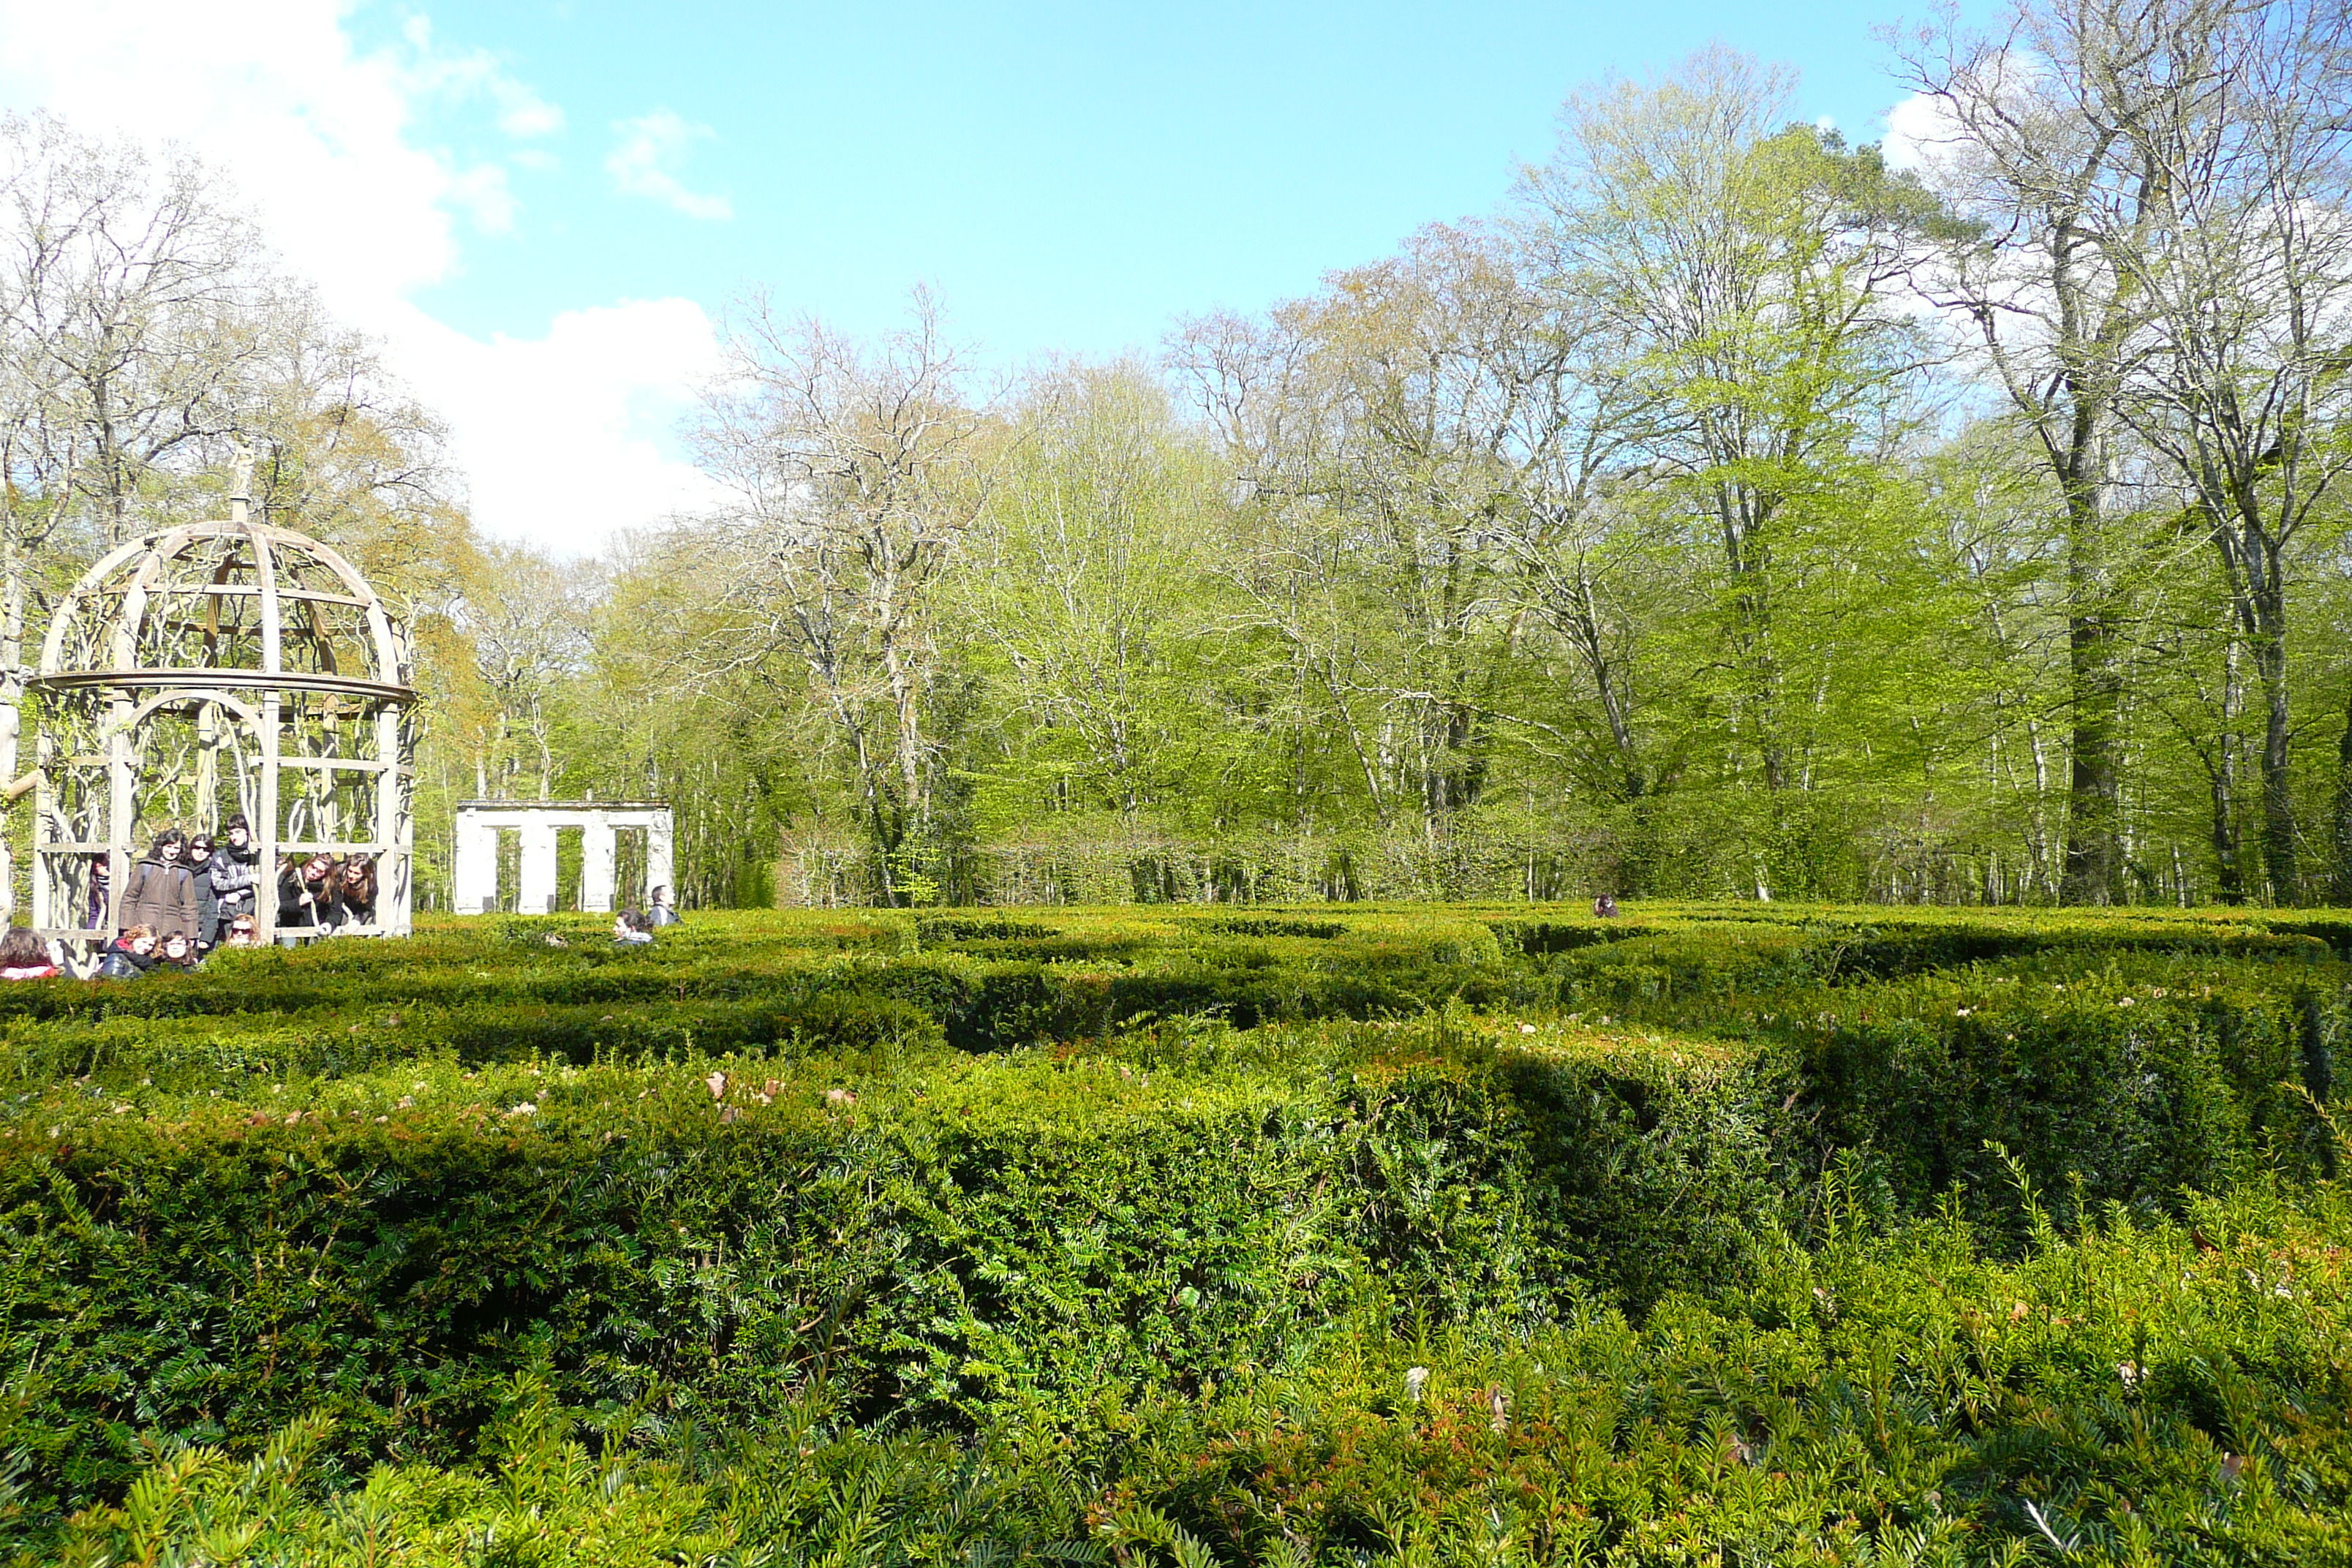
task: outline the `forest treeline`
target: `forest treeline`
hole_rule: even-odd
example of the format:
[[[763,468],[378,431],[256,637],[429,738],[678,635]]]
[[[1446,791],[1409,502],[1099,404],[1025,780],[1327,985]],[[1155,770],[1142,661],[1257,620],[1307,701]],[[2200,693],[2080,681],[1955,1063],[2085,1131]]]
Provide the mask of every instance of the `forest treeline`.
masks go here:
[[[1790,77],[1726,51],[1570,98],[1556,150],[1487,217],[1437,226],[1271,310],[1184,319],[1155,353],[990,377],[928,296],[891,334],[848,337],[754,293],[727,321],[728,362],[689,433],[728,505],[649,524],[588,561],[478,540],[428,416],[260,255],[196,165],[85,142],[50,121],[8,122],[0,317],[9,636],[103,540],[215,500],[236,444],[259,454],[264,509],[342,546],[413,608],[430,704],[420,773],[425,891],[445,877],[448,805],[470,795],[663,795],[677,805],[683,890],[698,902],[888,902],[1618,895],[2023,902],[2352,902],[2352,565],[2345,526],[2352,361],[2352,22],[2316,0],[2033,0],[1989,33],[1942,24],[1891,40],[1910,144],[1903,163],[1790,117]]]

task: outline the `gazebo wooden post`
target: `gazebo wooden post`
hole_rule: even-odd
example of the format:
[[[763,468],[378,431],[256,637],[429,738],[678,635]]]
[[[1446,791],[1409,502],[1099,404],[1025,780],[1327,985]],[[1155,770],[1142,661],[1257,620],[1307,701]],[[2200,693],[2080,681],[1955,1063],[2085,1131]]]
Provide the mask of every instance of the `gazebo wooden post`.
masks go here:
[[[55,738],[45,729],[37,731],[35,749],[36,783],[34,795],[34,842],[38,844],[44,825],[56,819],[56,804],[53,792],[51,769],[57,748]],[[37,850],[32,855],[31,918],[35,930],[48,929],[65,923],[52,920],[52,881]]]
[[[278,690],[270,689],[263,693],[258,746],[258,787],[260,816],[253,836],[257,851],[256,912],[257,941],[265,945],[274,942],[278,904],[279,797],[279,761],[282,724],[281,701]]]
[[[109,703],[106,727],[109,791],[107,824],[110,878],[106,913],[100,930],[110,936],[122,931],[122,904],[133,863],[132,835],[136,805],[133,794],[131,712],[132,705],[127,693],[116,695]]]
[[[412,857],[404,851],[406,778],[401,765],[401,714],[385,707],[375,715],[375,758],[380,763],[374,805],[373,838],[383,848],[376,857],[379,878],[377,895],[380,920],[388,904],[394,912],[398,929],[392,934],[409,935],[410,890],[412,884]],[[400,884],[396,889],[387,884],[396,879]]]

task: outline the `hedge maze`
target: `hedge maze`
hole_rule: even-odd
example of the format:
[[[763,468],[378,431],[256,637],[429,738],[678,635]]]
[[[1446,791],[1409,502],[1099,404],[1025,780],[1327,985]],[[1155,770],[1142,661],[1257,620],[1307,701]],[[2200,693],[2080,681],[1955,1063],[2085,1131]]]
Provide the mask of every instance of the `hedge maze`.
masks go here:
[[[109,986],[40,981],[0,988],[5,1314],[0,1316],[1,1527],[26,1562],[481,1563],[2312,1563],[2352,1561],[2352,1343],[2336,1077],[2352,1005],[2352,920],[2307,915],[1634,906],[1614,921],[1528,907],[708,913],[632,952],[576,917],[429,924],[415,940],[219,955],[204,973]]]

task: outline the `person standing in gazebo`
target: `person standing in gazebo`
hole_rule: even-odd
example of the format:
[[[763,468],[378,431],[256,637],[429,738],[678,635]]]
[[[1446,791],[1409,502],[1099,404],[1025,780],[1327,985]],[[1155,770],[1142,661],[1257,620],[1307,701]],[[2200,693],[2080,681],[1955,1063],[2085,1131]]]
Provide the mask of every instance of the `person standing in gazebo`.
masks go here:
[[[156,836],[149,855],[139,862],[129,878],[121,900],[121,920],[123,927],[144,926],[152,928],[159,941],[177,933],[194,941],[199,920],[199,903],[193,874],[184,862],[186,837],[178,828],[170,828]]]
[[[199,937],[202,942],[223,942],[229,927],[239,918],[250,920],[257,914],[257,850],[252,844],[248,819],[241,813],[229,818],[216,842],[208,872],[217,921],[215,930]]]
[[[110,861],[108,855],[101,853],[89,856],[88,888],[85,929],[102,931],[108,928],[110,905]]]

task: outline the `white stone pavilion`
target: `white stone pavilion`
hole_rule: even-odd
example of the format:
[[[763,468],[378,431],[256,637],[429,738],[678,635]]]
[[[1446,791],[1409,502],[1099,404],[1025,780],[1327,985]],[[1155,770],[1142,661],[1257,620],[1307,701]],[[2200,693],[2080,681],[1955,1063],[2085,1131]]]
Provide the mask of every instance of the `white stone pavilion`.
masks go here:
[[[666,802],[639,802],[471,800],[458,803],[456,813],[453,909],[458,914],[497,913],[504,907],[499,875],[501,832],[513,831],[520,837],[520,870],[513,904],[516,913],[553,913],[559,893],[559,833],[576,828],[582,833],[581,910],[605,912],[614,910],[618,879],[617,836],[625,830],[644,831],[643,892],[649,899],[654,889],[673,887],[673,814]]]

